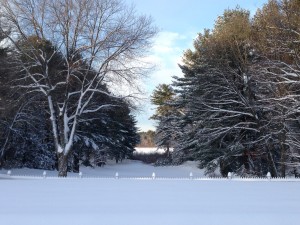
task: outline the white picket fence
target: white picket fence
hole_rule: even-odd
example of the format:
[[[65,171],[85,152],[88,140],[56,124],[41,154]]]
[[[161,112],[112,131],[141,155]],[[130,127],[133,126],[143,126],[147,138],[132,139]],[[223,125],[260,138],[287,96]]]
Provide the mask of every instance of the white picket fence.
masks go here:
[[[85,175],[81,172],[79,172],[78,176],[59,177],[55,176],[48,176],[46,170],[40,175],[33,175],[15,174],[9,169],[6,174],[0,174],[0,179],[114,179],[119,180],[117,179],[136,180],[184,180],[207,181],[222,181],[220,180],[227,181],[259,181],[294,182],[300,182],[300,178],[280,177],[272,178],[270,172],[264,177],[243,177],[237,176],[232,173],[228,173],[228,177],[199,177],[193,176],[193,173],[191,172],[185,177],[163,177],[157,176],[154,172],[147,177],[132,177],[120,176],[118,172],[111,176],[110,177],[92,176]]]

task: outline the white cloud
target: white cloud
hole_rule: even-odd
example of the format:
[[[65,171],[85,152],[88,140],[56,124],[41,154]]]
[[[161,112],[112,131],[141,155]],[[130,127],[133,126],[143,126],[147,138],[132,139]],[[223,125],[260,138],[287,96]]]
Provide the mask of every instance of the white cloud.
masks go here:
[[[175,75],[179,76],[181,73],[177,63],[181,63],[181,58],[186,47],[186,42],[189,41],[187,37],[174,32],[161,32],[156,39],[153,47],[151,51],[151,55],[147,58],[156,65],[156,70],[152,73],[148,79],[148,89],[153,90],[158,84],[163,83],[171,83],[171,77]],[[150,82],[150,87],[149,85]]]
[[[182,55],[186,49],[191,47],[195,33],[191,33],[188,37],[175,32],[165,32],[160,33],[156,39],[153,47],[150,51],[151,54],[144,60],[154,64],[156,67],[155,71],[150,74],[144,81],[146,88],[145,100],[141,107],[142,113],[137,114],[138,126],[141,130],[145,131],[149,129],[154,129],[154,121],[148,120],[154,112],[154,107],[150,102],[150,97],[155,87],[162,83],[171,84],[173,76],[182,76],[181,71],[177,64],[182,64]]]
[[[137,62],[139,67],[143,63],[154,65],[155,69],[146,77],[141,80],[135,80],[130,85],[122,80],[118,81],[113,79],[113,76],[107,80],[108,84],[112,91],[116,94],[135,96],[136,97],[131,99],[134,100],[135,105],[139,107],[139,111],[135,112],[138,122],[137,126],[143,131],[151,130],[155,130],[155,121],[148,119],[154,114],[155,106],[151,104],[150,97],[154,89],[160,84],[172,84],[172,76],[182,76],[182,74],[178,64],[182,64],[182,57],[185,50],[192,47],[193,40],[195,37],[195,33],[191,32],[185,36],[175,32],[161,32],[155,40],[152,49],[149,50],[150,54],[139,62]],[[141,92],[137,89],[144,90]]]
[[[181,40],[185,40],[186,38],[186,37],[177,33],[173,32],[161,32],[158,36],[152,49],[153,53],[157,55],[162,54],[168,53],[169,54],[173,54],[179,50],[180,50],[180,46],[176,46],[173,44]]]

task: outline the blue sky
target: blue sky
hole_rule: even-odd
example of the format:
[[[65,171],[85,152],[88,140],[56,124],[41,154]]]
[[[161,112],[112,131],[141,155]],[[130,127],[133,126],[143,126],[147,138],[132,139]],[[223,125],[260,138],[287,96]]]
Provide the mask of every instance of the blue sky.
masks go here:
[[[170,84],[172,81],[172,76],[182,76],[181,72],[178,66],[184,51],[192,47],[194,38],[195,39],[197,34],[202,32],[206,28],[210,29],[213,28],[214,22],[218,16],[222,15],[225,9],[232,9],[239,6],[250,11],[253,16],[258,8],[261,8],[263,4],[267,3],[267,0],[180,0],[125,0],[129,4],[134,4],[138,14],[143,14],[151,16],[155,25],[157,26],[160,32],[154,40],[154,44],[148,59],[156,65],[156,69],[143,81],[143,85],[146,92],[144,100],[141,108],[142,112],[135,114],[138,121],[137,125],[143,132],[150,129],[155,130],[155,121],[149,119],[154,112],[155,106],[150,104],[150,95],[158,84],[165,83]]]

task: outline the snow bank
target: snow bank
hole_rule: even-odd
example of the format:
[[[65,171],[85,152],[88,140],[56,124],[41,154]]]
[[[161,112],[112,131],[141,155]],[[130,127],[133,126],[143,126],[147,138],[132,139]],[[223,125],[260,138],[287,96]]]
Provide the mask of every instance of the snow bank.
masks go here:
[[[208,225],[280,225],[285,224],[298,225],[300,220],[300,182],[274,182],[265,180],[253,182],[244,182],[232,180],[211,181],[195,180],[159,180],[99,179],[81,179],[24,179],[1,180],[0,193],[2,206],[0,212],[0,224],[11,225],[82,225],[86,224],[115,225],[195,225],[203,224]],[[146,174],[150,177],[155,168],[157,176],[161,174],[171,176],[180,173],[185,176],[193,169],[197,173],[194,162],[190,162],[179,167],[162,167],[156,168],[137,162],[127,162],[120,165],[110,165],[95,170],[87,168],[83,169],[84,174],[100,173],[104,175],[113,175],[117,169],[121,176],[138,175]],[[41,175],[43,171],[27,170],[23,172],[37,172]]]
[[[137,153],[163,153],[165,152],[164,149],[154,147],[154,148],[138,147],[135,148],[135,149]]]

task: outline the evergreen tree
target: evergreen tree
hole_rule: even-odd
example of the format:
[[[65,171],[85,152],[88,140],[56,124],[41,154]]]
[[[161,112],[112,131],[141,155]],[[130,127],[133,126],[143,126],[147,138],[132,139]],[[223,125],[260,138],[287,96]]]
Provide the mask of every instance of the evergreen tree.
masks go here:
[[[200,34],[198,38],[194,43],[195,51],[188,50],[183,57],[185,65],[181,67],[185,78],[177,78],[174,84],[175,90],[178,94],[177,107],[183,114],[177,118],[178,123],[183,131],[175,150],[183,152],[185,157],[199,160],[201,167],[206,168],[208,172],[214,171],[218,166],[224,177],[230,171],[240,171],[240,173],[254,173],[259,170],[255,167],[260,164],[253,163],[254,155],[259,154],[255,141],[259,132],[259,120],[255,100],[255,84],[250,66],[253,59],[251,52],[251,26],[249,12],[238,8],[234,10],[226,10],[223,16],[219,17],[212,32],[206,30],[204,34]]]
[[[299,59],[300,47],[299,42],[300,2],[296,0],[291,0],[275,1],[271,0],[256,14],[253,22],[256,36],[256,47],[257,51],[261,56],[260,62],[257,66],[261,87],[260,86],[261,100],[264,111],[269,113],[267,126],[265,127],[269,148],[277,149],[277,154],[276,167],[273,167],[273,174],[284,177],[287,173],[292,171],[298,177],[297,165],[299,165],[298,159],[295,156],[299,154],[299,147],[298,143],[299,135],[299,114],[298,110],[299,96]]]
[[[299,19],[299,1],[291,0],[282,1],[271,1],[258,11],[253,20],[249,19],[249,12],[238,8],[234,10],[227,10],[216,21],[215,28],[211,31],[207,30],[196,39],[194,43],[195,50],[187,50],[184,55],[183,63],[181,67],[184,77],[175,79],[173,86],[177,96],[173,107],[182,114],[176,117],[176,130],[179,135],[173,156],[181,156],[181,160],[194,159],[199,160],[201,167],[206,168],[209,173],[219,167],[222,175],[226,176],[230,170],[242,174],[255,174],[261,176],[270,171],[273,176],[284,176],[291,171],[297,176],[299,148],[298,140],[299,136],[299,113],[298,109],[299,97]]]
[[[164,148],[169,157],[170,152],[170,148],[174,143],[173,120],[174,108],[172,107],[172,103],[175,97],[175,94],[170,85],[161,84],[153,91],[153,95],[151,97],[151,103],[157,106],[155,114],[150,118],[158,121],[158,125],[156,128],[155,139],[155,143],[157,147]]]

